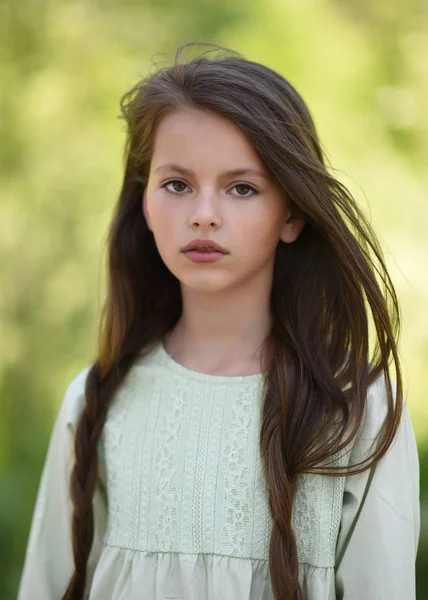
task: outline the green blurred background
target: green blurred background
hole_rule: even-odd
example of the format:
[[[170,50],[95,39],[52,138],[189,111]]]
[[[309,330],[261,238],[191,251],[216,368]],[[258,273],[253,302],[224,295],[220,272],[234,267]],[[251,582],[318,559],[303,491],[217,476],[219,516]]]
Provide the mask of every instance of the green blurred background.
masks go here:
[[[428,129],[428,10],[424,0],[290,0],[107,0],[25,0],[0,2],[0,213],[0,403],[0,598],[8,600],[16,596],[35,498],[52,425],[67,384],[92,359],[96,344],[97,321],[104,291],[103,241],[121,183],[125,123],[117,119],[120,96],[150,69],[152,57],[163,64],[170,63],[177,45],[186,41],[209,41],[226,45],[281,72],[297,87],[311,108],[325,148],[339,178],[350,188],[369,215],[384,245],[388,263],[401,300],[403,320],[401,349],[406,379],[406,396],[420,450],[421,474],[422,528],[417,567],[419,599],[428,598],[428,407],[425,378],[428,367],[427,187]]]

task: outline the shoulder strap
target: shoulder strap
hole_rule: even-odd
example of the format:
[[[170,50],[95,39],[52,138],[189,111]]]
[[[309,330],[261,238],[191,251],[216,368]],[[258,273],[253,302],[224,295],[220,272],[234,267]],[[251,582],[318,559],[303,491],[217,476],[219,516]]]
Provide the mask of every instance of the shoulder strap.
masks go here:
[[[339,555],[336,560],[335,568],[335,572],[337,572],[342,560],[350,540],[356,525],[359,517],[372,481],[377,464],[377,463],[371,467],[366,485],[362,499],[358,510],[355,516],[348,533],[347,538],[346,538],[341,551]]]
[[[370,469],[367,481],[362,499],[360,505],[352,523],[347,536],[345,540],[341,551],[339,555],[336,560],[335,567],[335,574],[337,571],[341,563],[352,535],[357,523],[367,495],[378,463],[377,461]],[[386,416],[380,428],[378,436],[376,436],[375,440],[377,449],[380,445],[380,440],[383,434],[386,427],[387,417]]]

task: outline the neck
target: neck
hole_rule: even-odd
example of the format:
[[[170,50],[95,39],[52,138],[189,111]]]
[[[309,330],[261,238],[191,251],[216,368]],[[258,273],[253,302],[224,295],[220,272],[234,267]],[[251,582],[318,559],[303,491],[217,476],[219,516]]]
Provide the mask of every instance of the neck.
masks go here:
[[[182,285],[182,298],[183,308],[181,316],[177,324],[165,341],[165,348],[178,362],[191,369],[218,374],[234,374],[243,375],[266,371],[262,362],[262,353],[263,345],[271,330],[270,301],[270,285],[262,285],[259,280],[253,284],[220,293],[204,293],[189,289]]]

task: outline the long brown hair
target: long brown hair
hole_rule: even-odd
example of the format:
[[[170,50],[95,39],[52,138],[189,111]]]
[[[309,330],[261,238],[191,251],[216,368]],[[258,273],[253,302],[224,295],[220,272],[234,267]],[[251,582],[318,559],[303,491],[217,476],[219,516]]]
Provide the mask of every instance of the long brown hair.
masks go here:
[[[154,138],[160,120],[171,111],[184,106],[211,110],[233,121],[247,135],[274,180],[283,188],[292,211],[302,215],[306,223],[298,239],[292,244],[279,243],[276,251],[271,299],[272,329],[265,343],[269,350],[260,436],[260,446],[273,522],[269,552],[269,566],[273,592],[276,600],[299,600],[304,597],[299,585],[297,546],[291,523],[297,475],[307,472],[341,476],[362,472],[377,462],[387,451],[397,432],[402,406],[402,382],[397,347],[400,321],[398,302],[379,244],[371,227],[347,189],[328,170],[312,118],[303,99],[286,79],[266,66],[247,60],[235,52],[215,46],[211,53],[202,52],[187,61],[181,59],[186,44],[178,49],[173,66],[159,68],[135,85],[121,100],[121,113],[127,125],[124,180],[108,236],[108,291],[100,322],[99,350],[86,379],[85,405],[78,424],[75,439],[75,463],[71,479],[71,496],[73,504],[72,538],[75,570],[63,599],[82,599],[86,583],[86,568],[94,533],[92,499],[97,481],[97,447],[111,400],[138,356],[150,351],[178,321],[182,308],[179,282],[163,263],[142,212],[142,196],[148,177]],[[327,459],[353,441],[363,420],[368,386],[384,374],[388,402],[383,440],[365,461],[346,468],[325,465]],[[394,393],[391,379],[397,381]]]

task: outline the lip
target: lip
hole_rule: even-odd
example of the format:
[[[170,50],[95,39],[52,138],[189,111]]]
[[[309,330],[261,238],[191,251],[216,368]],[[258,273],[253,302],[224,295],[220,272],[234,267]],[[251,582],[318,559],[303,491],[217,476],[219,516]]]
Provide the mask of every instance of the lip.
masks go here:
[[[187,245],[180,249],[184,253],[193,250],[198,251],[206,249],[210,249],[216,252],[219,252],[223,254],[228,254],[227,250],[222,247],[218,244],[212,240],[208,239],[195,239],[190,241]]]
[[[222,259],[226,255],[222,252],[216,251],[215,250],[209,251],[194,250],[190,250],[183,253],[187,258],[193,262],[198,263],[211,263],[216,262]]]

